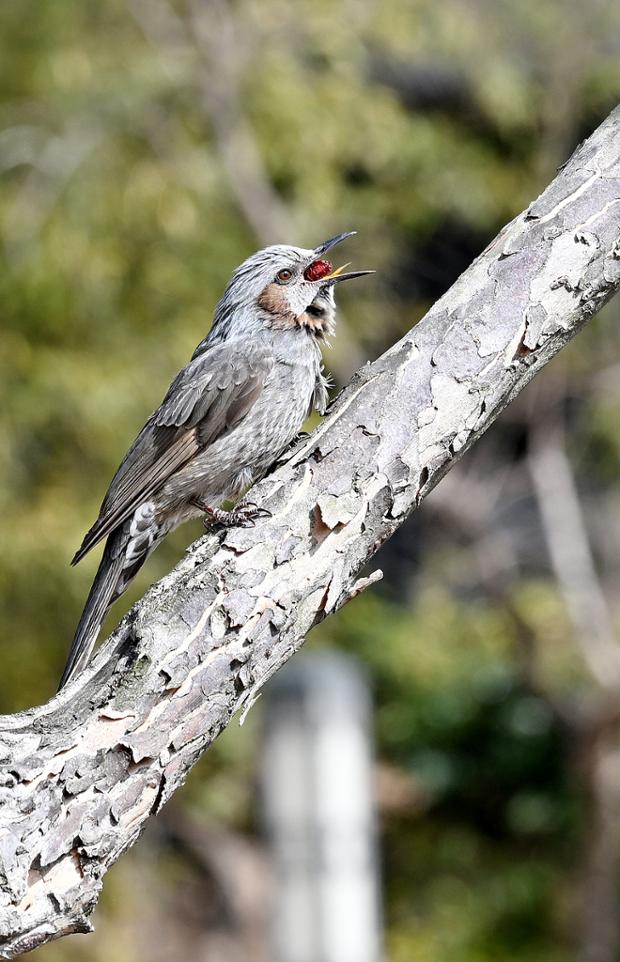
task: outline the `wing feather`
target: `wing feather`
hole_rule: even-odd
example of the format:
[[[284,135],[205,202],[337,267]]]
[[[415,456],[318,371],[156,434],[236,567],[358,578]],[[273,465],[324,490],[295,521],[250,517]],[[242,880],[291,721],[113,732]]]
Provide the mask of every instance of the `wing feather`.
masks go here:
[[[230,344],[220,344],[194,358],[174,380],[161,405],[145,425],[127,454],[111,483],[96,521],[85,537],[72,562],[76,564],[96,544],[130,516],[139,504],[146,500],[179,469],[198,453],[241,421],[257,401],[273,364],[272,356],[252,342],[237,341]]]

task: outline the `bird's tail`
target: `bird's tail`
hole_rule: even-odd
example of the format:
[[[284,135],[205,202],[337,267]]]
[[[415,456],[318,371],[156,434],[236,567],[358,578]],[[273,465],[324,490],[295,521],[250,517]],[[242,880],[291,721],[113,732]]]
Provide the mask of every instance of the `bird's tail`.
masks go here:
[[[74,636],[66,664],[59,685],[60,691],[87,663],[97,638],[103,620],[108,609],[112,603],[125,589],[130,579],[123,570],[125,551],[129,535],[124,525],[108,537],[101,561]]]

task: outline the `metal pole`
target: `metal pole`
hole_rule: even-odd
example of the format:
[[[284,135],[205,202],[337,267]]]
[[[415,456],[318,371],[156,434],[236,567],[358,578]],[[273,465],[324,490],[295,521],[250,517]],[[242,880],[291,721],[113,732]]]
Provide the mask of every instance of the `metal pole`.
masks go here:
[[[372,771],[371,701],[366,677],[354,659],[333,654],[303,655],[273,679],[265,698],[266,724],[263,773],[264,814],[274,861],[276,883],[273,910],[273,962],[378,962],[381,954],[380,909]]]

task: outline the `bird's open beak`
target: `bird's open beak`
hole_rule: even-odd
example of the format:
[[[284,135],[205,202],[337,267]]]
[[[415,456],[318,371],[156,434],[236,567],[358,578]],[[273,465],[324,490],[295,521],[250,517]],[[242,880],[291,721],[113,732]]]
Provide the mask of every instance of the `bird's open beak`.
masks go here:
[[[345,273],[345,269],[350,264],[345,264],[330,273],[319,278],[317,278],[322,284],[326,282],[333,284],[346,280],[371,274],[376,272],[371,270],[359,271]],[[355,235],[357,231],[348,231],[335,236],[326,241],[317,247],[314,252],[315,257],[319,258],[332,248],[348,238]]]
[[[334,284],[343,281],[375,273],[375,270],[365,270],[361,271],[345,272],[345,268],[350,265],[347,263],[334,270],[329,274],[321,278],[321,283],[329,282],[329,283]]]

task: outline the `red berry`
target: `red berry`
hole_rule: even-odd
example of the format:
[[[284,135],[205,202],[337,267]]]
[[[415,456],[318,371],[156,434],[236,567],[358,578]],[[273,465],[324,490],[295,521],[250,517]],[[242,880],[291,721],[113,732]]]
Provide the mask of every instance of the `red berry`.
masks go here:
[[[305,280],[314,281],[319,280],[332,272],[333,268],[332,264],[328,261],[324,260],[318,260],[311,263],[306,269],[304,273]]]

